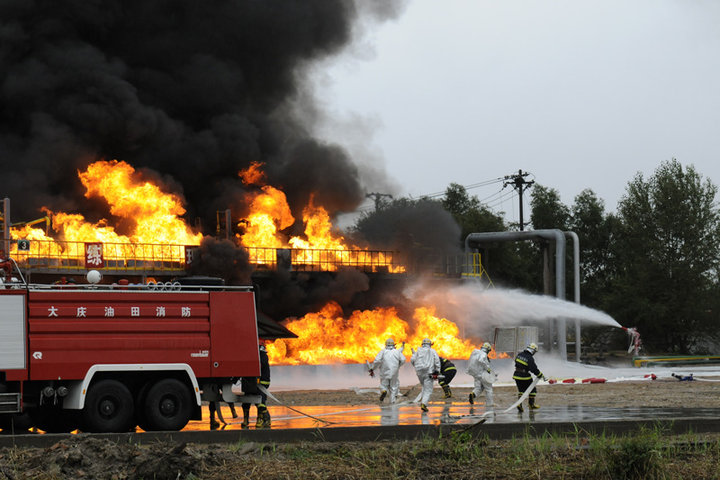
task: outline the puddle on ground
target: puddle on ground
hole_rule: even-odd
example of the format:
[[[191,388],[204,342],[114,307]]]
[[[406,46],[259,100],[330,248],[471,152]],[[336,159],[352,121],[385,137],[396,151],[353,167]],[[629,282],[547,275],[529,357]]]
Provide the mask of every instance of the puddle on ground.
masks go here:
[[[476,423],[484,418],[489,423],[567,422],[634,420],[652,420],[672,418],[720,418],[720,408],[691,408],[625,407],[552,406],[542,407],[537,410],[520,414],[515,410],[505,413],[505,406],[490,413],[483,405],[470,406],[467,402],[451,402],[431,402],[428,406],[429,412],[422,412],[418,404],[406,402],[390,405],[382,405],[372,404],[347,406],[295,406],[291,408],[269,404],[269,409],[272,419],[272,429],[297,429],[302,428],[414,425],[467,424]],[[233,418],[228,407],[223,405],[222,412],[227,425],[221,424],[219,429],[238,430],[242,428],[241,424],[242,418]],[[191,421],[184,430],[197,431],[209,430],[209,415],[206,405],[203,409],[203,421]],[[255,408],[253,407],[250,418],[250,429],[255,428]],[[237,408],[237,412],[242,416],[241,408]]]

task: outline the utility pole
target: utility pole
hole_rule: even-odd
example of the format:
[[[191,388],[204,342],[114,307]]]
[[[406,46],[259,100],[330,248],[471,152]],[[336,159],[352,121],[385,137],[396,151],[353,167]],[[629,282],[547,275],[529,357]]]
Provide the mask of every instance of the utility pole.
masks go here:
[[[529,188],[536,182],[532,181],[526,181],[525,179],[529,174],[528,172],[524,172],[518,169],[518,173],[514,175],[504,176],[504,181],[503,188],[510,184],[518,191],[519,197],[519,213],[520,231],[524,231],[523,206],[523,188],[524,186],[526,191]]]
[[[385,197],[392,199],[392,195],[388,194],[372,192],[373,193],[368,193],[366,194],[366,198],[372,198],[374,199],[375,211],[379,210],[382,205],[382,198]]]

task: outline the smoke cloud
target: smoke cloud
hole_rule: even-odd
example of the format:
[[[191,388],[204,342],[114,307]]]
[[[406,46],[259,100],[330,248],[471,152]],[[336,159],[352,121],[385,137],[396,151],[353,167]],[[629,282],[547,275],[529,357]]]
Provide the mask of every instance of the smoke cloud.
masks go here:
[[[311,191],[320,192],[315,201],[333,212],[353,210],[365,197],[356,166],[341,148],[312,137],[307,121],[291,113],[287,105],[303,94],[303,73],[310,63],[336,54],[350,44],[358,25],[394,17],[402,10],[402,1],[367,2],[310,0],[160,1],[41,1],[5,0],[0,4],[0,147],[5,183],[4,194],[12,199],[14,219],[33,219],[41,206],[93,216],[76,174],[97,159],[122,159],[138,169],[151,169],[167,177],[173,191],[184,195],[190,221],[200,217],[207,232],[214,227],[216,211],[232,207],[244,189],[236,173],[254,161],[266,162],[269,183],[285,190],[294,212],[306,203]]]
[[[193,251],[193,257],[190,270],[191,274],[221,277],[230,285],[248,285],[252,283],[251,277],[252,269],[249,264],[247,251],[240,249],[230,240],[219,240],[209,236],[203,238],[199,247]]]
[[[11,197],[13,221],[36,219],[42,207],[82,214],[91,221],[110,216],[103,201],[86,199],[77,174],[98,159],[121,159],[184,199],[187,223],[201,225],[204,233],[213,234],[217,212],[230,208],[239,214],[247,191],[237,174],[254,162],[264,162],[268,183],[284,191],[293,212],[300,212],[311,197],[333,215],[354,210],[366,197],[362,180],[369,169],[355,163],[344,149],[315,137],[312,127],[321,107],[312,102],[319,94],[307,80],[312,66],[349,48],[359,48],[352,41],[377,23],[399,16],[407,0],[208,0],[104,1],[4,0],[0,3],[0,150],[3,173],[4,196]],[[299,316],[333,298],[344,306],[369,307],[373,302],[387,303],[380,293],[372,293],[371,281],[359,271],[343,271],[335,275],[290,278],[277,271],[262,288],[270,309],[281,319],[291,311]],[[430,203],[414,205],[412,209],[388,209],[363,231],[373,248],[413,248],[444,249],[456,244],[460,230],[447,212]],[[228,241],[206,239],[198,250],[193,273],[222,275],[231,283],[250,281],[247,257]]]

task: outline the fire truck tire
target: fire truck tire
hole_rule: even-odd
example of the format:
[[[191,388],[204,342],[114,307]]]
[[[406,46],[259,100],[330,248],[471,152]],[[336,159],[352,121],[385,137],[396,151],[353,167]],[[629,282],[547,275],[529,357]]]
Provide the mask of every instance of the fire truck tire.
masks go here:
[[[185,427],[192,416],[193,404],[192,394],[188,386],[179,380],[171,378],[167,378],[158,381],[150,387],[145,398],[144,421],[149,431],[178,431]]]
[[[134,408],[132,395],[127,387],[122,383],[116,380],[107,379],[102,380],[91,386],[85,400],[85,406],[82,412],[82,430],[87,432],[100,433],[117,433],[126,432],[134,425]]]

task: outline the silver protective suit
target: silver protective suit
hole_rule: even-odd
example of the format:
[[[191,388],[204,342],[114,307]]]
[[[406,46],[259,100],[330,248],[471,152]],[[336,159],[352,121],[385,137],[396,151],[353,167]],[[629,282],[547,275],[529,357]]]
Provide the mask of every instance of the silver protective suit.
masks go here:
[[[374,360],[372,366],[373,370],[378,372],[380,380],[381,389],[385,392],[389,392],[390,398],[390,403],[395,403],[399,392],[399,369],[405,362],[405,357],[401,350],[394,349],[394,346],[389,346],[379,351]]]
[[[475,349],[471,354],[467,366],[467,373],[473,377],[474,381],[474,388],[472,392],[476,398],[484,391],[486,396],[486,406],[491,409],[494,404],[493,391],[493,383],[497,376],[493,370],[488,356],[488,352],[483,349]]]
[[[427,405],[433,390],[433,380],[430,374],[440,371],[440,360],[438,355],[432,347],[427,345],[423,345],[414,352],[411,358],[411,363],[415,368],[417,376],[422,386],[421,399],[420,404]]]

